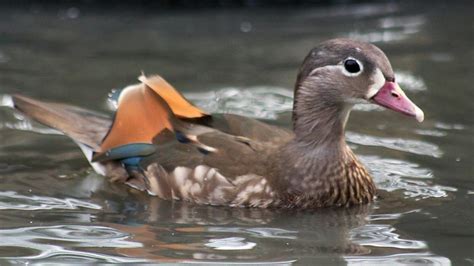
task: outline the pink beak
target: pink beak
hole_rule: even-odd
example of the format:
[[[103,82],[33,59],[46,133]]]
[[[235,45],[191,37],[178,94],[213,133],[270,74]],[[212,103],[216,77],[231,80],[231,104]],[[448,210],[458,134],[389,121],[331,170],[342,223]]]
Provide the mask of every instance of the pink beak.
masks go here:
[[[416,118],[418,122],[422,122],[424,119],[424,115],[423,111],[410,100],[396,82],[391,82],[387,81],[384,85],[371,99],[377,104],[400,113]]]

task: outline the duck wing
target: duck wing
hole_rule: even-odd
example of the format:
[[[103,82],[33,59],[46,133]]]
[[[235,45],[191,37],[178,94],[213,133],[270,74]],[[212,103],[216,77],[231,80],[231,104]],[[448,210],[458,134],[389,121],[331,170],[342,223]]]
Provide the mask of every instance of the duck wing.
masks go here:
[[[156,140],[156,153],[143,159],[142,166],[144,177],[142,177],[147,191],[164,199],[179,199],[203,204],[247,206],[258,206],[265,207],[272,203],[274,194],[270,186],[267,162],[268,157],[276,146],[248,140],[248,139],[227,134],[217,130],[213,130],[197,135],[199,142],[214,149],[211,153],[199,149],[195,149],[193,144],[177,141],[167,132],[160,135]]]
[[[211,119],[204,119],[202,123],[208,126],[229,134],[244,137],[251,140],[271,144],[280,144],[287,141],[293,137],[293,133],[291,130],[266,123],[256,119],[234,114],[213,114]]]

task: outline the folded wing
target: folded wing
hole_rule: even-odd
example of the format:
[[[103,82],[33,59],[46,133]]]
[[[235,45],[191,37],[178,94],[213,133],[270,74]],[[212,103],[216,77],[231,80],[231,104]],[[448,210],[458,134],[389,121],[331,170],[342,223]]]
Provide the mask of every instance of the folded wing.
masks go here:
[[[165,80],[158,76],[148,78],[143,75],[138,78],[143,83],[126,87],[121,93],[118,99],[118,105],[113,123],[108,133],[101,144],[94,157],[94,161],[99,161],[113,159],[120,159],[116,156],[128,155],[125,157],[144,156],[148,151],[153,153],[153,149],[142,144],[152,145],[155,137],[167,130],[175,133],[178,140],[194,144],[201,149],[212,151],[212,148],[201,144],[197,138],[197,135],[210,129],[206,127],[197,125],[192,125],[177,118],[200,118],[208,115],[190,103],[178,92],[169,84]],[[128,150],[129,154],[123,152]]]

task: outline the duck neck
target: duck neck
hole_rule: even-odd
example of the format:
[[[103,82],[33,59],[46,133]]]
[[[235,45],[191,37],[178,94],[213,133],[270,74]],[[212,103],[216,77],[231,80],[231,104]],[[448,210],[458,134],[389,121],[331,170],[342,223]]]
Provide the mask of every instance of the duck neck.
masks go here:
[[[296,205],[305,204],[299,207],[350,205],[371,201],[375,193],[375,187],[370,176],[346,144],[344,134],[346,122],[352,105],[332,103],[323,99],[316,100],[295,96],[293,118],[295,138],[284,146],[279,156],[281,191],[285,198],[285,202]]]
[[[317,149],[323,147],[338,151],[345,150],[346,145],[345,140],[345,126],[353,105],[348,103],[328,101],[324,100],[325,95],[318,95],[314,93],[309,97],[297,93],[295,96],[293,112],[293,127],[295,134],[295,141],[302,145],[307,146],[307,149]]]
[[[294,139],[286,146],[286,150],[299,155],[300,157],[314,165],[325,165],[329,162],[344,162],[348,156],[347,155],[350,150],[345,141],[345,126],[349,116],[352,105],[347,103],[331,101],[330,99],[323,99],[327,96],[313,93],[306,95],[296,93],[294,102],[293,113],[293,128],[295,135]]]

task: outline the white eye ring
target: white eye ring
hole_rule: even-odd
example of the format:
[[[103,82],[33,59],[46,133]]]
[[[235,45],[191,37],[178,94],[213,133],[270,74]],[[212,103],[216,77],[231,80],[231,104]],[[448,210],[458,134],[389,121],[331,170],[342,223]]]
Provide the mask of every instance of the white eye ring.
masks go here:
[[[358,76],[362,73],[364,68],[361,62],[358,60],[352,57],[348,57],[340,63],[342,66],[342,71],[345,76],[352,77]],[[354,61],[358,64],[359,70],[359,71],[352,73],[347,70],[345,65],[347,61]]]

